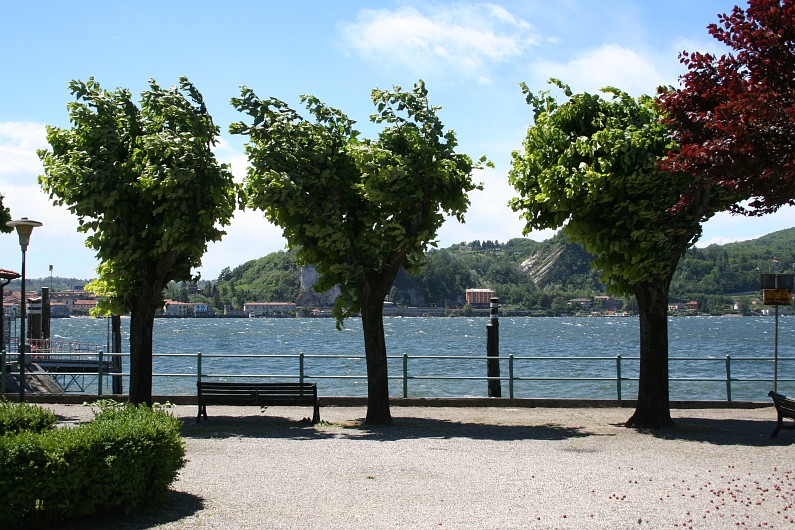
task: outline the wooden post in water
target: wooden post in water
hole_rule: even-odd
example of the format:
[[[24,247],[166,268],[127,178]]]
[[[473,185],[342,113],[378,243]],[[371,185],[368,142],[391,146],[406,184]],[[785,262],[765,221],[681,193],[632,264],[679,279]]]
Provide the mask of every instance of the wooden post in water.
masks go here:
[[[41,290],[42,310],[41,339],[43,339],[45,347],[49,349],[51,334],[51,321],[50,298],[50,289],[47,287],[42,287]]]
[[[490,378],[500,376],[499,356],[499,322],[498,318],[499,306],[499,300],[496,296],[490,299],[490,321],[487,327],[487,357],[487,376]],[[499,379],[488,379],[488,397],[501,397],[501,383]]]
[[[121,321],[119,315],[111,315],[111,354],[112,352],[111,360],[112,372],[119,373],[122,371],[122,360],[120,355],[122,342],[121,333]],[[122,383],[122,375],[112,375],[112,394],[119,395],[123,393]]]
[[[42,334],[42,298],[30,298],[28,301],[28,309],[27,313],[28,317],[27,323],[28,327],[28,338],[32,345],[35,345],[36,349],[41,344]]]

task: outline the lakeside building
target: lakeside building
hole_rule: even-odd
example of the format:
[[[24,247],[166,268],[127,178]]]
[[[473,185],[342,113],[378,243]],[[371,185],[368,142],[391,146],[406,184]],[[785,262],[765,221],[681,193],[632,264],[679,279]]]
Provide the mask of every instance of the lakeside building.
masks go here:
[[[577,298],[568,300],[568,305],[573,306],[578,305],[583,308],[590,308],[593,304],[593,300],[588,298]]]
[[[3,318],[17,318],[19,314],[19,304],[11,302],[3,302]]]
[[[163,308],[163,314],[166,316],[188,316],[193,314],[193,304],[188,302],[181,302],[170,300],[165,300]]]
[[[50,302],[50,318],[66,318],[70,316],[70,312],[69,307],[66,303],[60,302]]]
[[[491,289],[466,289],[465,294],[466,298],[466,302],[473,306],[489,306],[491,297],[496,297],[496,292]]]
[[[89,315],[91,310],[97,306],[97,300],[95,299],[86,300],[85,298],[80,300],[75,300],[72,307],[72,311],[74,314],[85,315]]]

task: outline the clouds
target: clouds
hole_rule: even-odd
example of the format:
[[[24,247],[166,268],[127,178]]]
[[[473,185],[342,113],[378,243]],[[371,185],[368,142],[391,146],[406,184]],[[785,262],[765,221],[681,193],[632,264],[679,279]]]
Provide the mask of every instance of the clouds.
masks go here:
[[[458,80],[487,84],[505,84],[513,88],[520,79],[536,86],[551,77],[560,78],[576,91],[595,91],[606,86],[615,86],[633,95],[654,94],[659,85],[674,85],[683,71],[677,56],[686,43],[697,44],[692,39],[673,32],[667,35],[670,40],[660,43],[659,37],[651,34],[637,9],[619,9],[621,3],[585,14],[580,3],[575,2],[564,9],[572,12],[553,14],[538,6],[514,5],[509,9],[520,10],[530,19],[525,19],[503,6],[489,3],[419,4],[377,9],[361,9],[352,20],[338,23],[339,42],[347,54],[355,56],[381,71],[454,82]],[[654,16],[656,8],[648,8],[647,17]]]
[[[12,218],[26,217],[42,222],[44,226],[35,230],[29,247],[28,270],[30,277],[42,277],[47,274],[48,264],[55,264],[55,274],[66,277],[87,278],[94,276],[92,269],[96,262],[91,251],[85,247],[85,236],[77,233],[77,219],[64,207],[53,206],[51,201],[38,184],[37,178],[43,171],[41,163],[36,153],[37,149],[47,148],[45,124],[31,122],[0,122],[0,194],[4,195],[3,204],[10,209]],[[0,256],[5,257],[4,268],[13,268],[20,251],[17,236],[13,234],[0,234]]]
[[[41,164],[36,154],[36,150],[47,146],[46,139],[46,130],[44,125],[31,122],[0,122],[0,179],[13,173],[28,172],[36,172],[41,170]]]
[[[425,6],[421,10],[414,7],[401,7],[394,10],[384,9],[365,9],[359,12],[355,21],[339,23],[340,36],[344,47],[367,60],[384,64],[384,61],[420,74],[425,72],[450,73],[476,79],[482,83],[488,82],[492,64],[515,60],[539,41],[529,22],[516,17],[502,7],[494,4],[449,4],[447,5]]]
[[[570,85],[575,92],[585,91],[594,92],[608,86],[616,87],[634,96],[642,94],[655,95],[657,85],[672,84],[671,73],[659,71],[656,60],[637,51],[617,44],[607,44],[598,48],[587,50],[568,62],[538,62],[532,68],[536,77],[557,78]]]
[[[4,195],[3,204],[10,209],[13,218],[26,217],[42,222],[43,226],[35,231],[31,241],[28,263],[30,278],[47,276],[49,263],[54,265],[57,276],[87,279],[95,276],[94,268],[98,264],[93,251],[85,246],[86,234],[77,232],[78,220],[66,207],[55,206],[38,184],[37,176],[43,173],[42,165],[36,153],[37,149],[48,148],[45,125],[33,122],[0,122],[0,194]],[[203,270],[207,279],[214,279],[224,266],[232,267],[283,248],[285,243],[280,230],[265,220],[261,212],[250,211],[236,212],[231,226],[226,228],[228,235],[220,242],[211,243],[203,259]],[[248,163],[245,155],[224,138],[220,138],[214,151],[220,162],[229,164],[237,182],[242,182]],[[20,251],[17,236],[13,234],[0,234],[0,256],[6,257],[3,267],[12,269]]]

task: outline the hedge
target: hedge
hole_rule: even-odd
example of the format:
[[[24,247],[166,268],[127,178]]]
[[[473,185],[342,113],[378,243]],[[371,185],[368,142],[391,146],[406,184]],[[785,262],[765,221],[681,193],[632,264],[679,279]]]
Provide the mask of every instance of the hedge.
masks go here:
[[[181,421],[163,410],[140,405],[104,407],[91,423],[40,432],[23,431],[0,436],[0,523],[0,527],[50,525],[57,521],[118,510],[127,513],[147,502],[163,499],[185,463],[185,446],[180,434]]]
[[[57,420],[55,414],[51,411],[40,406],[25,404],[21,405],[2,400],[0,400],[0,436],[25,430],[40,432],[52,429],[55,425]]]

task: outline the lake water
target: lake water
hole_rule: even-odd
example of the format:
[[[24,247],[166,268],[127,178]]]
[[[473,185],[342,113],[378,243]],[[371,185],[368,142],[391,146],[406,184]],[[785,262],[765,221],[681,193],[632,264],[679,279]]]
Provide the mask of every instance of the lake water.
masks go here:
[[[214,376],[231,379],[242,374],[298,378],[300,354],[304,354],[304,374],[307,379],[318,383],[320,395],[366,396],[365,366],[361,322],[357,318],[347,321],[344,331],[336,331],[333,319],[156,319],[154,331],[154,354],[184,354],[155,356],[154,365],[155,376],[154,393],[160,395],[194,394],[197,368],[197,353],[202,352],[202,371],[205,377]],[[638,318],[503,318],[499,320],[501,376],[509,376],[508,356],[513,355],[514,398],[563,397],[617,399],[617,356],[621,355],[621,392],[624,400],[636,397],[639,339]],[[698,317],[669,318],[669,349],[672,399],[727,399],[727,354],[730,358],[732,400],[767,400],[767,392],[773,388],[775,323],[773,317]],[[385,319],[386,342],[389,355],[390,395],[403,396],[403,354],[408,356],[408,379],[406,393],[409,397],[487,396],[485,362],[486,318],[412,318],[389,317]],[[52,341],[82,341],[105,345],[108,341],[108,321],[104,319],[72,318],[52,320]],[[778,392],[795,394],[795,317],[780,317],[778,329]],[[127,353],[129,320],[122,318],[123,350]],[[509,382],[501,381],[503,398],[509,396]],[[449,381],[435,377],[458,377]]]

